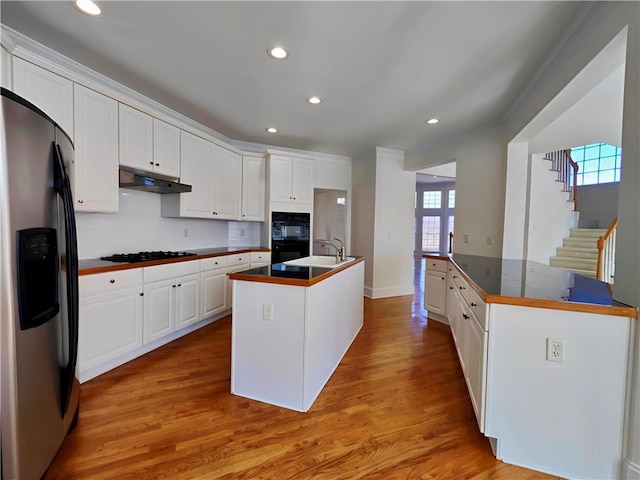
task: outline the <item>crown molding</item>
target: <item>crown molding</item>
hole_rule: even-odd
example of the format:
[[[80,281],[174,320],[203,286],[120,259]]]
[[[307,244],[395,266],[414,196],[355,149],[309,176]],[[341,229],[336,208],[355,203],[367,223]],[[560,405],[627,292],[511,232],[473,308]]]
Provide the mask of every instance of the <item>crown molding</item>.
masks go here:
[[[263,145],[261,146],[266,149],[264,151],[268,154],[284,155],[287,156],[293,155],[299,158],[306,158],[315,160],[344,163],[345,162],[351,162],[351,157],[312,151],[294,149],[290,148],[275,146],[267,146]],[[242,142],[243,146],[247,143]],[[261,145],[259,144],[251,144],[254,145]]]
[[[16,49],[16,45],[7,32],[5,31],[5,27],[0,24],[0,43],[8,52],[13,54],[14,50]]]

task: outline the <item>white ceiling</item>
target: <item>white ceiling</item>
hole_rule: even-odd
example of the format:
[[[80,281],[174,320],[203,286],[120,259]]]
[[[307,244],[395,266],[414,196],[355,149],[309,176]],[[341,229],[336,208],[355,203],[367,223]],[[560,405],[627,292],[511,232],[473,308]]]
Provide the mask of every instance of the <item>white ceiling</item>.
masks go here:
[[[527,85],[588,2],[523,1],[472,2],[324,2],[102,1],[107,13],[102,19],[83,16],[67,1],[1,1],[0,22],[33,39],[237,141],[353,156],[376,146],[408,151],[500,124]],[[280,44],[291,51],[291,58],[277,63],[266,56],[267,47]],[[325,99],[320,106],[309,106],[304,100],[314,94]],[[424,120],[437,116],[441,123],[429,127]],[[267,126],[276,126],[281,132],[275,135],[264,132]]]

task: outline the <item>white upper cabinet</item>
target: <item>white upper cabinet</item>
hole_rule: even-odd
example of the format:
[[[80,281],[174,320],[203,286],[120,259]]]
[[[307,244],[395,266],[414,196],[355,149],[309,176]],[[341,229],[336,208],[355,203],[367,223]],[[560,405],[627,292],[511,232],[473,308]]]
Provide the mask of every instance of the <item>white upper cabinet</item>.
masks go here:
[[[152,117],[138,110],[132,108],[127,105],[119,103],[119,164],[141,170],[153,171],[154,164],[153,153],[153,128]]]
[[[180,178],[180,160],[181,156],[180,135],[180,129],[163,121],[153,118],[153,168],[155,172],[166,176]]]
[[[110,98],[75,83],[74,88],[75,155],[75,159],[71,166],[70,172],[76,210],[95,212],[118,212],[118,206],[118,102]]]
[[[13,61],[13,91],[35,105],[43,111],[63,128],[69,137],[74,138],[74,93],[73,82],[61,76],[14,56]]]
[[[265,195],[266,173],[266,162],[264,157],[244,156],[242,161],[243,165],[242,170],[242,220],[247,221],[264,221],[265,211]]]
[[[181,182],[192,186],[192,192],[173,195],[163,195],[162,202],[162,216],[175,217],[173,216],[231,220],[239,220],[241,213],[242,187],[242,159],[240,155],[218,146],[211,142],[184,131],[181,134]]]
[[[269,190],[270,202],[281,203],[293,203],[311,205],[313,201],[313,161],[309,159],[305,159],[278,155],[270,155],[269,164]]]
[[[241,213],[242,189],[242,159],[241,155],[221,147],[216,147],[216,165],[213,177],[213,189],[212,208],[213,214],[215,219],[239,220]]]

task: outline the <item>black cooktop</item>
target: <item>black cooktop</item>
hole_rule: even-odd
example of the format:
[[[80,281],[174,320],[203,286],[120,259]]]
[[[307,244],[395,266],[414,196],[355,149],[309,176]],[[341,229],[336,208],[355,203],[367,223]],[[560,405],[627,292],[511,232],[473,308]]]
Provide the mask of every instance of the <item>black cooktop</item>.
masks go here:
[[[99,259],[114,262],[125,262],[132,263],[148,261],[168,259],[191,256],[195,256],[195,253],[170,251],[145,251],[147,252],[142,252],[122,254],[116,254],[109,256],[102,257]]]

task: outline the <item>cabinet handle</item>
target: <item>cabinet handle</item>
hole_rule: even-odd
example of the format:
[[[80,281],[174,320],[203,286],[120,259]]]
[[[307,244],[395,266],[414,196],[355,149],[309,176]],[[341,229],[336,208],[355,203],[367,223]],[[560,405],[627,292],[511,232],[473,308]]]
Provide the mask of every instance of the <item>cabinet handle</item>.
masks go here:
[[[181,287],[182,285],[183,284],[178,284],[178,287]]]
[[[453,287],[452,286],[448,287],[451,289],[449,290],[453,290]]]
[[[143,296],[144,296],[144,293],[142,292],[138,295]]]
[[[116,283],[115,282],[115,279],[111,279],[110,282],[112,284]]]
[[[461,286],[460,287],[459,286],[460,290],[464,290],[466,288]]]
[[[453,276],[454,279],[458,278],[458,276],[454,275]]]
[[[83,200],[79,200],[77,201],[81,204],[85,202]]]
[[[160,164],[159,163],[155,163],[155,166],[159,166]]]
[[[469,319],[470,318],[469,315],[463,314],[463,318],[465,319]]]
[[[244,213],[242,216],[243,218],[247,216],[245,215]]]
[[[155,163],[152,161],[149,162],[151,166],[152,165]]]
[[[442,280],[445,280],[445,277],[441,277]]]
[[[293,200],[296,200],[296,197],[293,197]]]
[[[471,301],[471,306],[474,307],[478,306],[477,305],[476,303],[472,302]]]
[[[176,285],[172,285],[172,288],[176,288]]]

